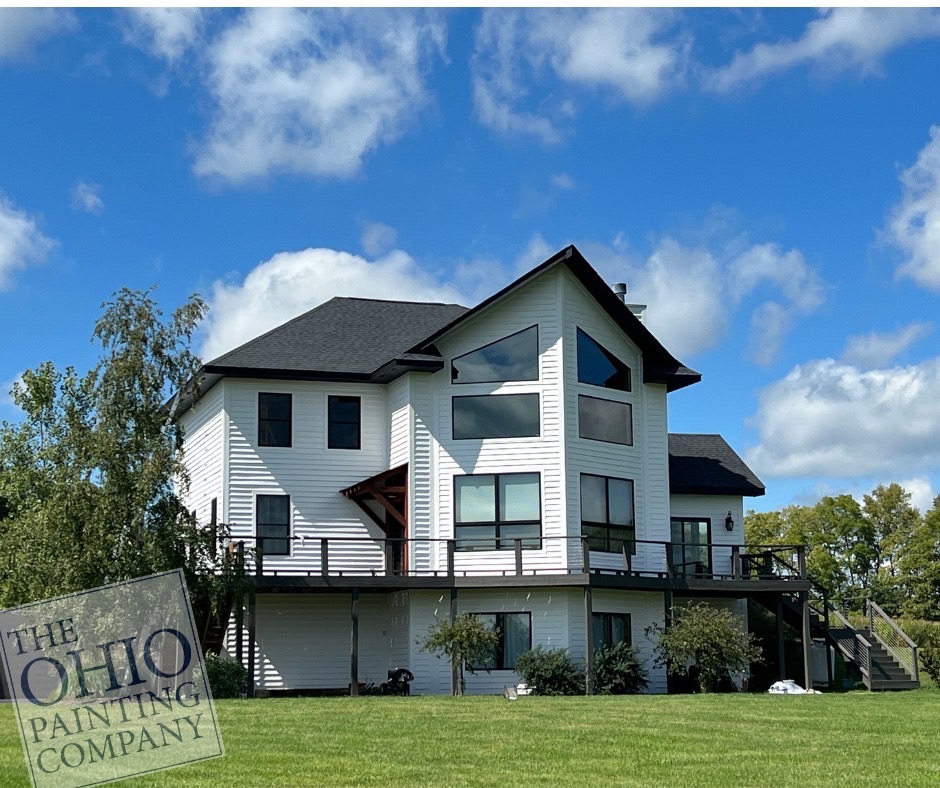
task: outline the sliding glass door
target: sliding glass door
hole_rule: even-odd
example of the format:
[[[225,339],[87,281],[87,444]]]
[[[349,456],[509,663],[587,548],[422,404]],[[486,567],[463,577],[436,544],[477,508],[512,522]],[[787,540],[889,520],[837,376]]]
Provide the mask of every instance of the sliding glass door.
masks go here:
[[[673,518],[671,522],[671,545],[673,569],[677,575],[706,576],[711,574],[712,564],[710,545],[710,521],[706,519],[691,519]]]

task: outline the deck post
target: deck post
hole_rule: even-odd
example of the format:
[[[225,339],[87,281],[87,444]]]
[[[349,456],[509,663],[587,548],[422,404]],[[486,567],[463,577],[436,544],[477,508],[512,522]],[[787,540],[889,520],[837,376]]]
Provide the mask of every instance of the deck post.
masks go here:
[[[521,576],[523,573],[522,539],[518,538],[514,540],[515,566],[515,572],[517,576]]]
[[[255,654],[256,632],[256,584],[252,583],[248,593],[248,662],[247,669],[248,673],[247,682],[247,698],[255,698]]]
[[[457,587],[452,585],[450,592],[450,622],[453,626],[457,617]],[[458,667],[455,661],[451,663],[451,671],[452,695],[456,696],[458,693]]]
[[[778,650],[778,680],[784,681],[787,677],[786,672],[785,645],[784,634],[783,607],[783,596],[778,593],[776,601],[776,626]]]
[[[320,538],[320,552],[321,576],[327,577],[329,573],[329,557],[328,538]]]
[[[585,654],[586,658],[586,681],[585,683],[586,695],[590,696],[594,694],[594,658],[593,635],[593,613],[592,590],[590,585],[586,585],[584,589],[585,628],[586,644]]]
[[[740,550],[740,545],[732,545],[732,578],[736,580],[742,579],[742,564]]]
[[[802,632],[803,648],[804,670],[804,677],[807,690],[812,689],[812,674],[811,653],[812,642],[811,633],[810,610],[808,600],[808,592],[800,592],[800,596],[802,617]]]
[[[350,695],[354,697],[358,696],[359,658],[359,588],[353,588],[351,596],[351,674]]]
[[[590,549],[588,537],[581,537],[582,555],[582,571],[586,574],[590,574]]]
[[[455,559],[456,541],[453,539],[447,539],[447,554],[446,558],[447,562],[447,576],[453,578],[455,571]]]

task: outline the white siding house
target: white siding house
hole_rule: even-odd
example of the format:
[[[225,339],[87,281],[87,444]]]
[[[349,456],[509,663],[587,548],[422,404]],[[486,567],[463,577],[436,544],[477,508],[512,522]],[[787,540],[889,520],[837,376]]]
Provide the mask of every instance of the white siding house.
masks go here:
[[[251,667],[253,692],[339,692],[386,680],[388,671],[401,666],[413,671],[415,693],[451,693],[452,668],[417,645],[436,619],[473,611],[501,630],[501,642],[489,665],[468,678],[468,692],[497,693],[520,680],[514,670],[517,654],[534,645],[565,648],[590,667],[595,648],[623,638],[632,642],[648,665],[651,692],[667,691],[666,671],[655,666],[646,628],[664,622],[677,598],[711,598],[741,609],[751,581],[741,573],[744,496],[763,494],[763,485],[718,435],[668,435],[667,395],[701,378],[670,355],[573,247],[568,247],[472,309],[454,305],[338,298],[205,365],[200,398],[190,398],[182,415],[191,507],[203,523],[215,515],[247,549],[255,592],[242,601],[244,628],[232,616],[224,648]]]

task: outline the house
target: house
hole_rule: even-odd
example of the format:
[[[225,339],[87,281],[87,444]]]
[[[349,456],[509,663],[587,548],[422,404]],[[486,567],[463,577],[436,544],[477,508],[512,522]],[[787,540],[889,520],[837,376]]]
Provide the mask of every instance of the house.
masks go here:
[[[233,611],[224,648],[250,668],[252,693],[336,691],[385,681],[388,670],[403,666],[414,672],[414,693],[450,693],[454,679],[449,664],[416,645],[436,618],[473,610],[500,630],[500,642],[488,665],[468,678],[468,693],[497,693],[518,682],[514,660],[530,646],[565,647],[590,666],[597,648],[623,639],[635,643],[648,664],[651,692],[667,691],[667,674],[654,665],[645,627],[665,621],[673,604],[702,597],[744,615],[746,598],[782,599],[808,628],[811,622],[805,572],[760,572],[779,557],[743,553],[744,498],[764,494],[763,484],[719,435],[668,434],[667,396],[699,381],[701,376],[672,356],[644,325],[642,307],[626,304],[571,245],[474,307],[338,297],[204,365],[198,398],[183,400],[184,453],[191,477],[189,504],[201,522],[227,522],[234,540],[258,551],[248,565],[256,589]]]

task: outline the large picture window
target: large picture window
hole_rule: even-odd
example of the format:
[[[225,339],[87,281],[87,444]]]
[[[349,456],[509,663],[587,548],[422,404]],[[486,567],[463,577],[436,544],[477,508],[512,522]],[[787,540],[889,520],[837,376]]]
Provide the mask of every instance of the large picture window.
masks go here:
[[[498,632],[498,642],[491,655],[483,664],[473,666],[475,670],[514,670],[519,656],[531,648],[531,613],[480,613],[476,616],[489,628]]]
[[[292,432],[292,395],[288,393],[258,393],[258,445],[266,447],[290,447]]]
[[[603,648],[608,648],[621,643],[632,644],[631,618],[629,614],[622,613],[594,612],[592,616],[592,639],[595,652]]]
[[[256,495],[256,529],[257,545],[264,556],[290,555],[290,546],[291,512],[290,495],[268,495]]]
[[[634,484],[632,480],[587,474],[581,474],[581,501],[582,535],[588,538],[589,549],[593,551],[622,553],[625,544],[629,553],[636,554],[636,537],[634,507]]]
[[[521,394],[470,396],[453,397],[453,439],[471,439],[537,437],[540,433],[540,410],[539,395],[537,393]]]
[[[361,449],[361,398],[356,396],[336,396],[330,395],[328,399],[328,449]]]
[[[579,417],[579,434],[581,438],[626,445],[633,445],[632,404],[601,399],[580,394],[578,399]]]
[[[711,574],[710,519],[692,519],[672,518],[671,523],[671,561],[673,569],[679,575],[706,575]]]
[[[521,539],[524,549],[540,549],[541,514],[540,473],[515,473],[454,476],[454,484],[456,549],[466,551],[481,550],[514,549],[514,539]]]
[[[452,382],[460,384],[473,383],[538,380],[538,337],[537,326],[533,326],[458,357],[452,361]]]
[[[577,328],[577,359],[578,381],[582,383],[623,391],[631,391],[631,372],[629,367],[582,330]]]

